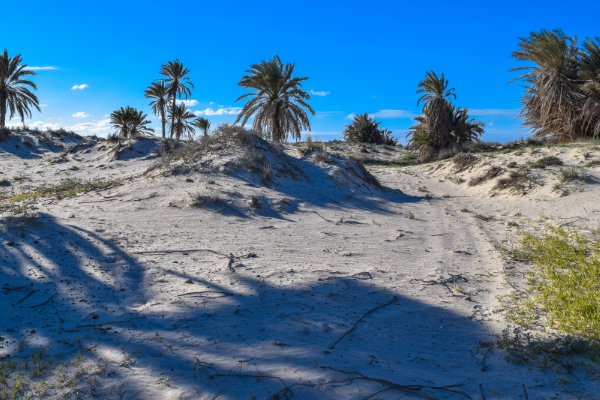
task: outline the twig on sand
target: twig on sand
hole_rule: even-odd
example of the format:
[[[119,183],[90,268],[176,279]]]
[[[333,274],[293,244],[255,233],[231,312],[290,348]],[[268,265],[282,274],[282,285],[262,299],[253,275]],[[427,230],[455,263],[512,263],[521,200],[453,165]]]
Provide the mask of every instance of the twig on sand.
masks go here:
[[[233,296],[235,295],[227,292],[219,291],[201,291],[199,292],[193,292],[185,293],[177,295],[179,297],[189,295],[201,295],[214,293],[215,294],[221,294],[227,296]]]
[[[327,219],[321,215],[317,212],[313,210],[309,210],[309,212],[312,212],[316,214],[324,220],[331,223],[335,223],[332,221]]]
[[[523,389],[525,396],[525,400],[528,400],[528,394],[526,388],[524,384],[522,384]]]
[[[56,296],[57,293],[55,293],[45,302],[37,305],[31,306],[30,307],[30,308],[34,308],[45,305],[46,304],[50,302],[54,296]]]
[[[112,324],[116,324],[128,322],[132,320],[134,318],[130,318],[130,319],[123,321],[116,321],[104,323],[96,324],[91,324],[78,326],[75,328],[94,327],[100,327],[106,325]]]
[[[483,389],[482,388],[482,384],[479,384],[480,393],[481,393],[482,400],[486,400],[486,399],[484,395]]]
[[[25,297],[20,300],[19,300],[17,304],[19,304],[25,300],[29,297],[34,293],[37,291],[35,290],[33,290],[29,292]]]
[[[354,331],[358,325],[365,317],[379,309],[387,306],[392,304],[398,300],[398,296],[395,296],[392,300],[387,303],[378,306],[372,309],[363,315],[354,325],[351,329],[347,331],[334,343],[329,347],[329,349],[333,349],[343,338]]]
[[[410,283],[425,283],[425,286],[421,289],[419,290],[421,291],[432,285],[440,284],[443,285],[461,280],[465,282],[468,280],[460,275],[454,275],[447,272],[450,277],[445,279],[441,277],[437,280],[426,280],[428,281],[421,279],[411,279]]]
[[[491,349],[491,346],[486,352],[483,357],[482,362],[482,367],[481,371],[486,372],[487,370],[485,364],[485,360],[487,356]]]
[[[168,249],[166,250],[149,250],[145,251],[133,252],[130,254],[141,254],[164,253],[176,253],[197,252],[210,252],[224,257],[229,258],[229,255],[213,250],[209,249],[190,249],[174,250]]]
[[[7,287],[2,289],[2,291],[6,294],[10,293],[12,291],[22,291],[32,285],[33,284],[28,284],[30,285],[27,285],[19,287],[9,288]]]

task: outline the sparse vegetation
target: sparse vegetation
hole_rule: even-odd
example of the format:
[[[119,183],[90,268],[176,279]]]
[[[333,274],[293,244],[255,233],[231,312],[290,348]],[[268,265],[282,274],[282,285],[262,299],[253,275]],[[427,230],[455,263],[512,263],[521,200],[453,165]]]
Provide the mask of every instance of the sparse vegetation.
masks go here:
[[[493,188],[493,190],[504,190],[508,189],[511,194],[520,194],[522,195],[526,193],[526,190],[531,189],[536,182],[537,182],[537,178],[530,173],[528,170],[521,171],[511,172],[507,178],[502,178],[498,179],[497,183]]]
[[[254,195],[252,195],[250,199],[250,205],[255,208],[257,209],[261,209],[263,204],[260,200],[258,196]]]
[[[562,166],[563,164],[562,160],[555,156],[548,156],[541,158],[532,163],[531,162],[531,167],[534,168],[546,168],[550,166]]]
[[[201,207],[220,204],[220,197],[216,191],[206,191],[202,193],[189,194],[191,201],[190,205],[193,207]]]
[[[499,167],[493,166],[488,169],[485,173],[479,176],[473,178],[469,180],[468,185],[470,186],[474,186],[479,185],[496,177],[502,174],[504,171],[503,169]]]
[[[477,158],[473,155],[469,153],[461,153],[454,156],[453,161],[454,165],[456,169],[463,169],[469,166],[475,162]]]
[[[60,199],[75,195],[75,194],[87,192],[92,190],[103,189],[120,184],[124,181],[121,179],[106,179],[84,180],[82,179],[68,178],[53,186],[50,185],[42,186],[34,190],[12,195],[6,199],[10,202],[17,202],[42,197],[55,197],[56,199]]]
[[[508,168],[517,168],[518,166],[517,162],[513,161],[511,162],[510,162],[505,166]]]

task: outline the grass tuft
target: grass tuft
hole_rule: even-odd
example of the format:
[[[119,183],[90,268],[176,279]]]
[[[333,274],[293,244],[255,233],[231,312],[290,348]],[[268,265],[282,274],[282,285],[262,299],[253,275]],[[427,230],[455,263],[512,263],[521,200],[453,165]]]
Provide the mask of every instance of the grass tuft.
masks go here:
[[[553,156],[546,156],[532,163],[531,162],[531,167],[534,168],[546,168],[550,166],[562,166],[563,162],[557,157]]]

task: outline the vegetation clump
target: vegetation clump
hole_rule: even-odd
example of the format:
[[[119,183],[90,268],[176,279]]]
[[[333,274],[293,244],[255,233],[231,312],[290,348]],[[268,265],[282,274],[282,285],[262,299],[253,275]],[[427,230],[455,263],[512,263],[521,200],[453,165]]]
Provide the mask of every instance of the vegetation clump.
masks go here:
[[[88,180],[73,178],[68,178],[63,180],[59,184],[52,186],[43,186],[32,191],[12,195],[7,200],[10,202],[14,202],[23,201],[36,198],[53,196],[57,199],[61,199],[72,196],[77,194],[99,189],[103,189],[120,184],[124,180],[120,179],[109,179],[103,180],[99,179],[93,180]]]
[[[550,166],[562,166],[563,162],[557,157],[553,156],[546,156],[532,163],[531,166],[533,168],[546,168]]]
[[[524,195],[528,189],[531,189],[538,179],[527,170],[523,171],[517,171],[511,172],[507,178],[502,178],[498,179],[497,183],[493,188],[493,190],[503,190],[508,189],[511,194],[519,194]]]
[[[479,176],[473,178],[469,180],[468,185],[470,186],[474,186],[479,185],[496,177],[502,174],[505,171],[501,168],[496,166],[493,166],[488,169],[485,173]]]
[[[469,166],[476,160],[475,156],[469,153],[458,153],[453,159],[454,165],[456,169],[463,169]]]
[[[376,121],[367,113],[356,115],[351,123],[342,132],[344,140],[351,143],[365,143],[379,145],[389,145],[394,146],[398,144],[398,139],[394,138],[391,131],[387,129],[381,129],[379,126],[381,122]]]
[[[521,231],[517,249],[504,249],[506,254],[512,259],[531,263],[535,268],[528,272],[528,283],[524,293],[514,293],[510,303],[509,318],[527,329],[534,320],[545,319],[548,327],[596,341],[600,340],[600,288],[598,284],[600,277],[600,230],[585,231],[577,227],[565,228],[548,224],[540,235]]]

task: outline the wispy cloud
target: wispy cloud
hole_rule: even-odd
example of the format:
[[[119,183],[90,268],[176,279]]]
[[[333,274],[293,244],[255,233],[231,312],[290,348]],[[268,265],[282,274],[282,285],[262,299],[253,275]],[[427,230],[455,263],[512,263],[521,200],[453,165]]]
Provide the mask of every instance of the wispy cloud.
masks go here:
[[[78,112],[74,114],[73,113],[72,117],[81,118],[89,117],[90,115],[91,114],[87,114],[84,112]]]
[[[316,118],[321,118],[337,116],[344,114],[344,111],[317,111],[316,114]]]
[[[330,92],[320,91],[315,91],[311,89],[310,92],[312,95],[321,96],[325,96],[329,94],[330,94]]]
[[[469,115],[478,116],[501,115],[507,115],[512,116],[516,115],[519,111],[519,109],[473,109],[469,108]]]
[[[83,90],[85,88],[90,87],[86,84],[82,84],[80,85],[76,85],[71,88],[73,90]]]
[[[95,123],[91,122],[86,123],[82,123],[71,126],[66,127],[67,130],[71,130],[77,133],[82,134],[97,134],[104,135],[109,133],[110,129],[110,119],[105,119]]]
[[[46,104],[40,104],[40,107],[45,107],[48,105]]]
[[[386,110],[381,110],[371,115],[372,117],[379,118],[412,118],[418,115],[414,113],[415,112],[404,110],[396,110],[388,109]]]
[[[197,116],[204,115],[208,116],[219,115],[238,115],[241,110],[241,108],[220,108],[216,110],[210,109],[212,108],[207,108],[207,109],[200,111],[196,111],[193,113]]]
[[[356,114],[354,113],[350,113],[346,118],[346,119],[353,120],[355,118]]]
[[[58,68],[51,66],[38,67],[36,66],[28,66],[24,69],[31,70],[55,70]]]
[[[198,103],[198,101],[196,100],[176,100],[177,104],[184,104],[189,107],[192,107],[197,105]]]

